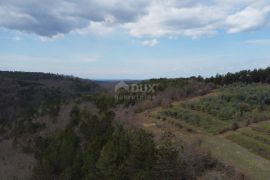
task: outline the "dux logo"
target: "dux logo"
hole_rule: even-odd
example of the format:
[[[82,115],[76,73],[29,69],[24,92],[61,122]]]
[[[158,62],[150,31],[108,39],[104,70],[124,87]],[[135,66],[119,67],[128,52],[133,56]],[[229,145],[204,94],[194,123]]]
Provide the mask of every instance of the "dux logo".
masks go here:
[[[115,87],[115,92],[117,92],[122,89],[127,90],[125,91],[129,91],[129,85],[127,85],[124,81],[120,81]]]
[[[154,93],[155,91],[155,85],[151,84],[133,84],[129,85],[124,82],[125,81],[120,81],[115,87],[115,91],[116,93],[121,90],[124,90],[130,93]]]

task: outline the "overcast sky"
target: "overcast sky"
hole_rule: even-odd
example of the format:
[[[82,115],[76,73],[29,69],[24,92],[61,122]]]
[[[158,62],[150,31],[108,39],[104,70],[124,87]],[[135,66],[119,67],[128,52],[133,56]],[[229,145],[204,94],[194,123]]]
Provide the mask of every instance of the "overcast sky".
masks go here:
[[[10,70],[48,72],[72,75],[93,79],[141,79],[155,77],[178,77],[196,75],[210,76],[218,73],[233,72],[244,69],[263,68],[270,66],[270,0],[145,0],[23,0],[0,0],[0,70]]]

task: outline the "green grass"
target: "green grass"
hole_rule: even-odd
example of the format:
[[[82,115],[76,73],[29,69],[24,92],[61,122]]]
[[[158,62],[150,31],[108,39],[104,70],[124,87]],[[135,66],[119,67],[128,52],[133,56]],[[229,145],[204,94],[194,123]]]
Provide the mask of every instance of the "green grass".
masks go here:
[[[214,116],[210,115],[207,113],[182,107],[182,102],[174,103],[174,106],[171,108],[159,108],[153,113],[154,117],[159,117],[158,120],[163,122],[168,123],[175,127],[178,130],[171,130],[176,133],[177,139],[181,139],[189,142],[191,138],[202,138],[203,146],[210,150],[213,156],[218,159],[227,164],[233,165],[237,170],[244,173],[251,179],[270,180],[270,173],[269,169],[270,165],[270,160],[265,157],[269,152],[269,146],[257,139],[259,135],[264,137],[268,137],[266,132],[270,132],[270,121],[266,121],[253,124],[248,127],[241,128],[236,131],[231,131],[224,134],[218,135],[210,134],[205,132],[213,132],[213,129],[217,130],[220,125],[228,126],[234,121],[226,121],[220,120]],[[191,114],[195,114],[200,117],[200,121],[209,121],[206,119],[213,119],[219,123],[209,126],[200,127],[193,121],[188,121],[188,119],[185,120],[180,118],[177,112],[185,113],[187,117]],[[239,134],[241,135],[240,139],[234,138],[238,140],[239,142],[233,141],[226,138],[227,134],[232,135]],[[194,132],[186,132],[187,125],[193,128],[194,126]],[[248,137],[242,134],[242,132],[249,133],[249,135],[254,137]],[[182,128],[177,128],[178,122],[184,127]],[[173,115],[171,116],[163,114],[166,112],[169,112]],[[259,153],[257,152],[258,150],[262,151],[266,154]],[[240,143],[243,139],[245,143]],[[257,128],[258,132],[253,129]],[[167,117],[164,121],[163,117]],[[176,114],[177,117],[172,117]],[[203,124],[202,122],[199,124]],[[202,118],[207,117],[209,118]]]
[[[251,125],[251,127],[246,127],[232,133],[226,136],[226,138],[250,150],[250,151],[270,160],[270,121],[264,121],[266,122],[262,122],[255,124]]]
[[[204,112],[212,115],[223,121],[232,120],[239,122],[248,120],[252,122],[256,122],[265,120],[270,118],[270,85],[262,84],[255,84],[247,85],[240,84],[236,85],[230,86],[220,89],[220,91],[217,95],[213,96],[207,96],[196,100],[188,101],[183,102],[183,106],[187,108],[195,110]]]
[[[270,165],[270,161],[263,157],[252,152],[246,148],[235,143],[225,138],[224,139],[224,135],[216,135],[205,133],[202,129],[198,127],[177,119],[169,117],[164,120],[162,118],[156,119],[153,117],[152,121],[157,122],[161,121],[165,124],[167,123],[170,125],[162,125],[162,128],[166,128],[165,132],[168,131],[175,133],[176,142],[189,142],[193,139],[201,139],[204,147],[210,150],[212,155],[219,160],[225,163],[233,166],[239,171],[244,173],[251,179],[258,180],[256,179],[263,180],[270,180],[270,174],[269,169]],[[187,132],[186,129],[188,128],[192,128],[195,130],[192,132]],[[179,121],[181,124],[182,128],[176,128]],[[155,117],[161,117],[158,113],[154,113]]]
[[[202,128],[205,129],[206,132],[211,133],[217,133],[221,131],[226,128],[230,128],[231,124],[228,122],[224,122],[219,120],[213,116],[207,114],[202,112],[197,111],[184,108],[180,106],[174,108],[168,109],[161,111],[161,115],[162,114],[166,116],[174,117],[175,118],[186,122],[186,123],[194,125]]]
[[[257,140],[263,142],[261,143],[265,143],[269,145],[270,145],[270,135],[265,133],[262,131],[256,131],[249,128],[250,129],[244,129],[239,131],[241,134],[246,136]]]
[[[243,172],[248,175],[249,178],[253,180],[269,180],[270,178],[270,173],[269,169],[270,165],[270,161],[258,155],[253,153],[244,147],[237,144],[229,140],[222,137],[209,135],[210,136],[205,136],[203,139],[203,144],[205,147],[210,149],[213,156],[217,158],[226,163],[231,164],[238,170]]]
[[[210,94],[206,96],[190,99],[174,103],[172,108],[160,108],[156,115],[162,117],[167,117],[166,123],[170,123],[169,120],[173,119],[172,125],[177,127],[178,120],[183,125],[187,124],[194,127],[195,131],[188,134],[191,136],[199,136],[202,140],[204,146],[208,148],[215,157],[228,164],[232,165],[238,170],[245,173],[252,179],[269,180],[270,178],[270,140],[270,121],[266,121],[270,119],[270,85],[252,84],[252,85],[237,87],[232,87],[218,90],[214,95]],[[238,130],[232,131],[232,124],[236,122],[239,126]],[[185,134],[185,128],[179,128],[177,132]],[[221,135],[216,134],[225,129]],[[242,115],[241,116],[240,106],[242,109]],[[188,141],[189,137],[183,138]]]
[[[270,119],[270,85],[262,84],[255,84],[247,85],[239,84],[230,86],[220,89],[214,94],[210,94],[206,96],[179,102],[180,103],[175,103],[173,107],[164,109],[161,112],[163,115],[178,119],[179,119],[193,125],[204,129],[206,132],[215,134],[227,132],[228,131],[237,129],[237,127],[245,127],[247,124],[261,122]],[[270,133],[270,127],[266,126],[269,128],[261,127],[257,127],[257,129],[262,129]]]
[[[267,144],[256,139],[252,137],[249,137],[238,132],[234,132],[236,133],[231,134],[225,137],[228,139],[246,148],[252,152],[261,156],[269,160],[270,160],[270,145]]]
[[[252,129],[256,131],[260,131],[270,135],[270,122],[268,121],[264,122],[262,122],[255,125],[257,126],[253,126]]]

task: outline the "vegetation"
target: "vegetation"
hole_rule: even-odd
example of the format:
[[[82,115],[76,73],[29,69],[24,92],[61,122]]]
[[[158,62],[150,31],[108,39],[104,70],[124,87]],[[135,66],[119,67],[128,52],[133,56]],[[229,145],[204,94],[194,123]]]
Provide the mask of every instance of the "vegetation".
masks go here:
[[[270,126],[270,122],[268,120],[267,122],[263,122],[252,126],[252,127],[240,129],[240,130],[230,134],[226,136],[226,138],[242,146],[259,155],[268,159],[270,159],[270,135],[267,131],[267,127],[269,127]]]
[[[0,71],[0,120],[0,133],[13,134],[19,135],[18,132],[24,131],[24,124],[36,124],[32,120],[39,116],[48,115],[55,117],[57,116],[61,106],[65,103],[70,101],[84,94],[97,92],[99,89],[98,85],[91,81],[67,76],[42,73],[11,72]]]
[[[270,86],[263,84],[255,84],[247,85],[239,84],[235,84],[224,88],[215,94],[204,97],[197,100],[191,100],[185,101],[179,105],[173,108],[168,108],[162,111],[163,115],[172,117],[186,121],[186,122],[203,128],[207,131],[211,133],[222,133],[229,130],[235,130],[242,126],[244,126],[270,118]]]
[[[270,85],[257,84],[245,85],[240,84],[236,84],[229,87],[222,89],[220,93],[216,95],[203,98],[198,101],[186,103],[184,106],[193,109],[199,110],[208,113],[217,117],[222,120],[226,121],[232,119],[236,121],[242,121],[247,119],[251,122],[255,122],[266,119],[270,116],[269,112],[270,104]]]
[[[181,88],[195,81],[196,82],[202,82],[205,80],[200,76],[197,77],[194,76],[187,78],[175,78],[169,79],[167,78],[151,79],[147,81],[144,82],[157,85],[157,90],[162,91],[166,90],[168,88]]]
[[[239,72],[233,73],[229,73],[222,75],[218,74],[209,78],[204,78],[200,76],[196,77],[195,76],[187,78],[182,78],[166,79],[168,78],[152,79],[145,82],[155,84],[158,86],[158,90],[163,91],[167,89],[172,87],[176,88],[181,88],[188,84],[189,84],[190,81],[196,81],[200,82],[213,83],[217,85],[229,85],[235,83],[240,83],[240,82],[248,84],[255,83],[270,83],[270,67],[264,69],[244,70]]]
[[[37,137],[35,145],[35,155],[38,161],[34,171],[34,178],[37,179],[133,179],[175,179],[176,177],[182,179],[192,179],[203,174],[208,169],[216,168],[218,162],[212,158],[208,151],[202,149],[198,143],[187,145],[182,145],[180,151],[172,146],[169,139],[163,140],[158,146],[154,143],[152,135],[138,129],[124,129],[120,126],[113,126],[112,121],[114,117],[113,113],[109,111],[101,111],[99,116],[95,115],[83,110],[79,109],[75,106],[71,112],[72,122],[74,122],[62,131],[47,137]]]
[[[270,146],[265,143],[262,142],[248,136],[247,136],[240,134],[233,134],[235,135],[231,135],[227,136],[227,140],[228,139],[250,150],[255,153],[260,155],[265,158],[270,159]]]
[[[257,126],[252,126],[251,128],[256,131],[260,131],[266,133],[266,134],[270,134],[270,124],[267,120],[267,122],[262,122],[258,124],[255,125]]]
[[[235,73],[228,73],[224,75],[220,75],[218,74],[214,77],[206,78],[205,81],[207,82],[211,82],[220,85],[227,85],[238,82],[249,83],[270,83],[270,67],[269,67],[265,69],[256,69],[252,71],[250,70],[245,70]]]
[[[225,128],[229,128],[229,125],[226,123],[217,119],[214,117],[210,115],[206,114],[200,112],[187,109],[180,107],[176,107],[178,108],[171,108],[162,112],[162,116],[163,115],[171,117],[185,121],[185,122],[202,128],[206,130],[207,132],[212,133],[216,133],[224,129]]]
[[[227,151],[233,143],[235,149],[242,148],[241,152],[248,152],[253,155],[255,159],[262,157],[270,160],[270,125],[267,121],[270,117],[270,97],[269,68],[264,70],[242,71],[238,73],[208,78],[196,77],[172,79],[154,79],[140,82],[140,84],[148,83],[157,85],[156,93],[150,95],[152,100],[120,102],[96,84],[90,81],[67,76],[39,73],[7,72],[0,72],[0,136],[12,139],[14,144],[21,143],[23,151],[29,154],[33,153],[37,161],[32,179],[145,179],[236,179],[236,173],[233,167],[227,166],[219,160],[215,159],[203,144],[210,145],[214,143],[219,145],[216,149],[223,147],[223,143],[227,143]],[[132,128],[124,123],[120,125],[115,117],[118,109],[123,110],[121,118],[130,120],[144,111],[143,116],[147,118],[155,118],[159,125],[151,122],[151,126],[167,129],[161,125],[169,120],[171,125],[177,126],[174,134],[180,133],[180,138],[176,138],[170,133],[164,133],[160,139],[141,129]],[[63,115],[62,120],[68,122],[60,127],[54,120]],[[203,136],[204,143],[199,139],[194,140],[190,138],[196,132]],[[162,110],[153,116],[148,110],[155,107]],[[50,130],[46,121],[50,122],[56,129]],[[63,106],[67,106],[65,113],[60,113]],[[240,179],[245,179],[245,174],[241,173]],[[187,137],[187,142],[180,139]],[[220,136],[214,136],[226,132]]]
[[[209,83],[200,82],[196,80],[190,80],[183,85],[182,87],[180,82],[179,86],[181,87],[177,87],[176,88],[177,84],[174,84],[174,85],[169,83],[168,86],[169,87],[162,91],[157,91],[155,97],[154,95],[152,100],[148,100],[134,104],[135,113],[136,112],[141,112],[147,109],[149,109],[160,106],[165,107],[170,107],[171,103],[176,101],[183,100],[183,99],[192,97],[201,96],[206,94],[212,91],[214,88],[213,84]],[[162,83],[166,82],[165,80],[159,81],[161,80],[151,80],[150,82],[154,81],[158,83],[158,82]]]

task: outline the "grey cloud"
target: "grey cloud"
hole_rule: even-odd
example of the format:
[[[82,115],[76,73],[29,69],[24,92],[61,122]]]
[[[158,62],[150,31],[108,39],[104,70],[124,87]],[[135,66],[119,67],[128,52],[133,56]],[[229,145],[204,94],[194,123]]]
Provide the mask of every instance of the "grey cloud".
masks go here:
[[[79,1],[71,0],[60,0],[56,1],[52,0],[41,1],[35,0],[26,0],[24,1],[14,0],[8,1],[0,1],[0,13],[2,20],[0,20],[0,27],[33,33],[37,34],[41,36],[46,36],[50,37],[59,34],[64,34],[76,29],[84,28],[88,26],[90,22],[104,22],[107,16],[111,16],[115,18],[115,23],[122,23],[134,21],[136,20],[137,16],[144,12],[144,8],[147,7],[147,1],[127,1],[124,3],[120,3],[123,1],[115,0],[106,3],[109,1],[101,0],[83,0]]]
[[[191,0],[190,3],[184,4],[176,0],[168,0],[166,1],[154,1],[155,3],[149,9],[149,13],[141,18],[136,23],[128,23],[125,27],[129,30],[132,35],[140,37],[147,36],[157,37],[169,35],[170,36],[180,36],[178,35],[188,36],[195,38],[206,35],[206,36],[216,34],[221,30],[225,30],[229,33],[237,33],[245,31],[253,31],[268,27],[266,25],[269,20],[270,9],[269,11],[270,4],[269,1],[263,0],[241,0],[237,1],[229,0],[212,0],[196,2]]]
[[[52,37],[59,34],[65,34],[71,32],[84,32],[88,31],[92,33],[95,29],[109,28],[101,32],[109,32],[116,27],[125,29],[129,31],[131,35],[138,36],[146,36],[157,37],[167,35],[181,35],[195,37],[205,35],[213,34],[222,29],[230,33],[235,33],[263,28],[269,22],[270,4],[267,0],[208,0],[204,1],[190,0],[124,0],[48,0],[44,1],[36,0],[0,0],[0,27],[35,34],[46,37]],[[261,11],[262,7],[266,10]]]

